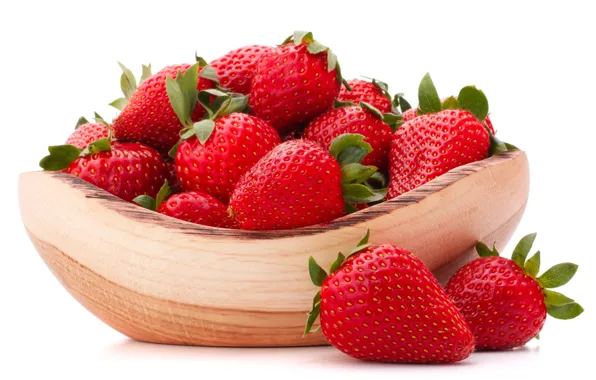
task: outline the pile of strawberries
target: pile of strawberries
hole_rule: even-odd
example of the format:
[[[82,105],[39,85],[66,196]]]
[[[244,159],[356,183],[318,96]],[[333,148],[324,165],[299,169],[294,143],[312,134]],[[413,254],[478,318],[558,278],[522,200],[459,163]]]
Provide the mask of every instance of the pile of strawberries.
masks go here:
[[[124,96],[110,104],[122,111],[110,124],[96,114],[93,124],[81,117],[74,132],[62,146],[51,146],[39,165],[46,170],[60,170],[79,177],[123,199],[172,217],[208,226],[254,230],[290,229],[324,223],[407,192],[458,166],[485,158],[493,154],[515,148],[496,139],[488,115],[488,103],[484,94],[473,86],[464,87],[456,97],[440,99],[428,74],[420,83],[418,108],[413,109],[401,94],[390,97],[387,84],[376,80],[343,80],[337,56],[308,32],[296,32],[277,47],[250,46],[237,49],[209,63],[197,55],[195,64],[170,65],[152,76],[150,66],[143,66],[139,84],[131,71],[122,65],[121,86]]]
[[[120,198],[175,218],[212,227],[255,230],[289,229],[325,223],[415,189],[454,168],[516,147],[498,140],[488,115],[488,102],[484,93],[473,86],[463,87],[458,95],[441,100],[428,73],[420,83],[417,108],[412,108],[401,93],[391,97],[385,82],[343,79],[336,55],[307,32],[296,32],[277,47],[245,46],[209,63],[197,55],[196,63],[169,66],[152,76],[150,66],[144,66],[139,84],[131,71],[122,65],[121,86],[124,96],[110,104],[122,111],[110,124],[96,114],[93,124],[82,118],[65,145],[49,147],[49,154],[40,161],[42,169],[64,171],[99,187]],[[307,322],[307,334],[319,316],[323,333],[331,344],[355,358],[402,363],[449,363],[467,358],[475,349],[503,349],[519,347],[538,335],[548,314],[559,319],[572,319],[584,311],[574,300],[548,289],[561,286],[572,278],[578,266],[570,263],[558,264],[539,277],[540,252],[526,260],[536,234],[526,236],[515,249],[512,261],[499,257],[497,251],[479,242],[477,248],[480,258],[461,268],[443,290],[429,270],[411,253],[393,245],[368,246],[368,234],[349,255],[339,254],[328,274],[311,258],[308,266],[313,283],[321,289],[314,298]]]

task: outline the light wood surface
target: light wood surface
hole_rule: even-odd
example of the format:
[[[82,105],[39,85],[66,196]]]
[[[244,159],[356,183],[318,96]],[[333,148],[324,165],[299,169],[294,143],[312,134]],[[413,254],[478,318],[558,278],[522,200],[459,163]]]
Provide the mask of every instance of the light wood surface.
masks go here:
[[[372,243],[393,243],[416,253],[442,281],[474,256],[472,248],[476,241],[497,242],[497,247],[503,248],[511,236],[524,212],[529,190],[529,172],[526,154],[519,152],[509,152],[458,168],[398,198],[339,219],[326,225],[286,231],[238,231],[199,226],[167,217],[123,201],[73,176],[54,172],[33,172],[21,174],[19,181],[19,196],[22,220],[34,245],[50,269],[74,298],[100,319],[118,331],[137,340],[162,343],[225,346],[291,346],[325,344],[320,332],[302,338],[304,322],[316,289],[309,280],[307,268],[308,257],[312,254],[323,267],[328,267],[339,251],[349,251],[370,227]]]

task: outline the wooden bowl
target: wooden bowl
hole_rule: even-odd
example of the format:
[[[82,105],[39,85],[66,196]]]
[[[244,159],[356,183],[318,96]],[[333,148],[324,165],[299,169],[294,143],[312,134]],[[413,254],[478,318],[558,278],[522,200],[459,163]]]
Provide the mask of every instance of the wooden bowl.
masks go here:
[[[217,346],[298,346],[326,344],[322,334],[317,333],[302,337],[306,316],[316,290],[310,281],[307,269],[308,257],[312,254],[323,267],[328,267],[339,251],[350,251],[370,227],[372,243],[393,243],[416,253],[442,282],[475,255],[472,249],[476,241],[495,242],[502,249],[513,233],[524,212],[529,190],[529,171],[525,152],[509,152],[458,168],[402,196],[336,220],[326,225],[291,230],[258,232],[220,229],[196,225],[149,211],[120,199],[71,175],[57,172],[33,172],[21,174],[19,181],[19,196],[22,219],[30,238],[46,264],[71,295],[98,318],[120,332],[136,340],[160,343]]]

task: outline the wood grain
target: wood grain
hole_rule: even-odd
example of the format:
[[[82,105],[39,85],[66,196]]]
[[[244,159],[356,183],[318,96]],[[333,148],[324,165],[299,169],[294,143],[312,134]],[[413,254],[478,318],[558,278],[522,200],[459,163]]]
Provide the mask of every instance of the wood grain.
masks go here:
[[[527,200],[529,185],[529,173],[526,155],[522,152],[510,152],[458,168],[402,196],[324,225],[286,231],[237,231],[195,225],[167,217],[125,202],[75,177],[61,173],[34,172],[22,174],[19,181],[19,197],[23,222],[36,248],[48,266],[69,292],[90,311],[107,324],[134,339],[162,343],[228,346],[287,346],[324,344],[320,333],[301,338],[307,310],[316,290],[308,278],[307,259],[311,254],[324,266],[328,266],[339,251],[348,250],[371,228],[371,243],[394,243],[415,252],[442,281],[474,256],[471,249],[477,240],[497,241],[497,247],[503,248],[521,219]]]

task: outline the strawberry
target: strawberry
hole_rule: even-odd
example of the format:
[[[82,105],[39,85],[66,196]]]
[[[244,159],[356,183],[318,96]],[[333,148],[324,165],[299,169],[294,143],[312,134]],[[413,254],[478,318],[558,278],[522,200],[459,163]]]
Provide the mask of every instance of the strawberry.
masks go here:
[[[467,321],[475,337],[477,349],[500,350],[522,346],[538,335],[544,325],[547,314],[559,319],[573,319],[584,311],[579,304],[562,294],[548,289],[559,287],[571,280],[578,268],[576,264],[566,263],[555,265],[537,278],[540,267],[540,251],[526,261],[536,235],[531,234],[524,237],[515,248],[511,259],[502,258],[494,246],[492,250],[482,243],[476,244],[476,250],[481,257],[469,263],[456,272],[449,281],[445,289]]]
[[[208,111],[208,118],[194,124],[190,116],[193,112],[194,99],[197,99],[196,82],[184,78],[176,80],[170,78],[167,82],[169,98],[184,128],[180,133],[181,140],[175,150],[176,173],[183,189],[206,192],[226,202],[240,177],[255,163],[275,146],[280,143],[280,138],[275,129],[257,117],[241,113],[246,107],[248,97],[230,95],[217,90],[199,92],[198,97],[202,107]]]
[[[338,96],[338,100],[345,102],[349,102],[357,104],[361,102],[365,102],[371,105],[377,109],[382,113],[387,113],[395,111],[388,90],[388,85],[385,83],[372,78],[371,82],[358,79],[347,80],[350,90],[346,87],[342,87]]]
[[[172,189],[169,187],[167,179],[159,191],[155,198],[147,195],[142,195],[134,199],[134,202],[150,210],[175,218],[197,224],[216,227],[233,228],[236,226],[234,220],[229,217],[226,206],[221,201],[206,193],[193,191],[174,194],[170,196]]]
[[[142,65],[142,75],[138,84],[135,77],[131,70],[121,63],[119,61],[118,63],[122,71],[120,80],[121,90],[124,96],[114,101],[109,105],[121,111],[125,108],[138,86],[142,83],[152,75],[152,71],[151,64],[147,65]]]
[[[184,73],[183,77],[189,80],[200,77],[202,79],[196,81],[198,90],[208,89],[213,87],[217,80],[212,68],[208,66],[201,66],[202,62],[192,65],[184,64],[169,66],[144,80],[132,93],[129,100],[112,124],[113,133],[117,139],[140,141],[161,150],[167,150],[175,144],[179,137],[179,132],[182,128],[175,112],[169,102],[166,87],[167,77],[176,78]],[[205,111],[200,107],[193,107],[192,120],[196,121],[203,117]]]
[[[376,167],[360,165],[362,158],[372,150],[371,146],[363,141],[364,136],[345,134],[335,139],[328,151],[311,141],[305,140],[291,140],[277,146],[255,164],[239,181],[230,199],[229,208],[242,229],[260,230],[288,229],[324,223],[342,216],[346,210],[354,211],[343,202],[359,204],[378,201],[384,198],[384,191],[371,189],[366,182],[376,171]]]
[[[74,175],[127,201],[131,201],[136,197],[143,194],[155,196],[167,176],[167,168],[159,153],[153,149],[140,143],[111,141],[106,137],[88,145],[84,150],[71,145],[49,146],[49,155],[40,160],[40,166],[45,170],[61,170],[67,173]]]
[[[406,250],[390,244],[368,245],[368,233],[346,258],[341,252],[331,266],[329,275],[318,265],[312,255],[309,260],[309,272],[314,285],[321,288],[315,297],[308,317],[305,334],[309,333],[316,318],[320,315],[320,325],[324,335],[331,345],[348,355],[358,359],[387,362],[408,363],[450,363],[466,359],[475,348],[472,334],[464,319],[423,262]]]
[[[181,186],[177,177],[175,161],[169,157],[165,158],[164,159],[165,163],[168,170],[168,174],[167,179],[170,187],[174,192],[178,192],[180,190]]]
[[[363,159],[363,164],[376,166],[381,171],[386,171],[389,150],[394,126],[398,119],[397,115],[390,113],[384,115],[377,109],[368,103],[362,102],[358,105],[349,103],[336,102],[334,108],[322,114],[310,122],[304,132],[303,138],[319,143],[323,148],[328,149],[335,138],[342,134],[351,133],[365,135],[365,141],[370,144],[373,150]]]
[[[413,119],[417,116],[417,110],[413,108],[411,108],[402,113],[402,117],[403,117],[402,121],[405,122],[409,121]]]
[[[331,50],[313,39],[312,32],[295,32],[293,36],[288,38],[282,45],[272,49],[258,62],[256,74],[251,84],[250,99],[251,113],[267,122],[283,134],[290,131],[300,125],[307,123],[315,117],[331,108],[334,100],[339,93],[342,80],[340,68],[335,55]]]
[[[80,149],[83,149],[93,142],[104,138],[108,138],[109,134],[109,127],[96,113],[96,117],[103,121],[101,122],[90,123],[86,118],[82,117],[78,120],[75,130],[66,141],[65,144],[74,146]]]
[[[429,74],[427,74],[420,83],[418,116],[404,123],[393,136],[390,151],[390,183],[388,193],[388,199],[394,198],[419,186],[459,166],[486,158],[490,155],[517,148],[511,145],[503,143],[491,134],[483,122],[488,113],[488,102],[484,93],[473,86],[464,87],[459,93],[458,98],[450,97],[441,102]]]
[[[268,46],[252,45],[233,50],[221,57],[209,63],[215,70],[220,81],[221,86],[235,93],[249,94],[252,80],[256,73],[257,66],[263,55],[267,53],[273,48]]]

